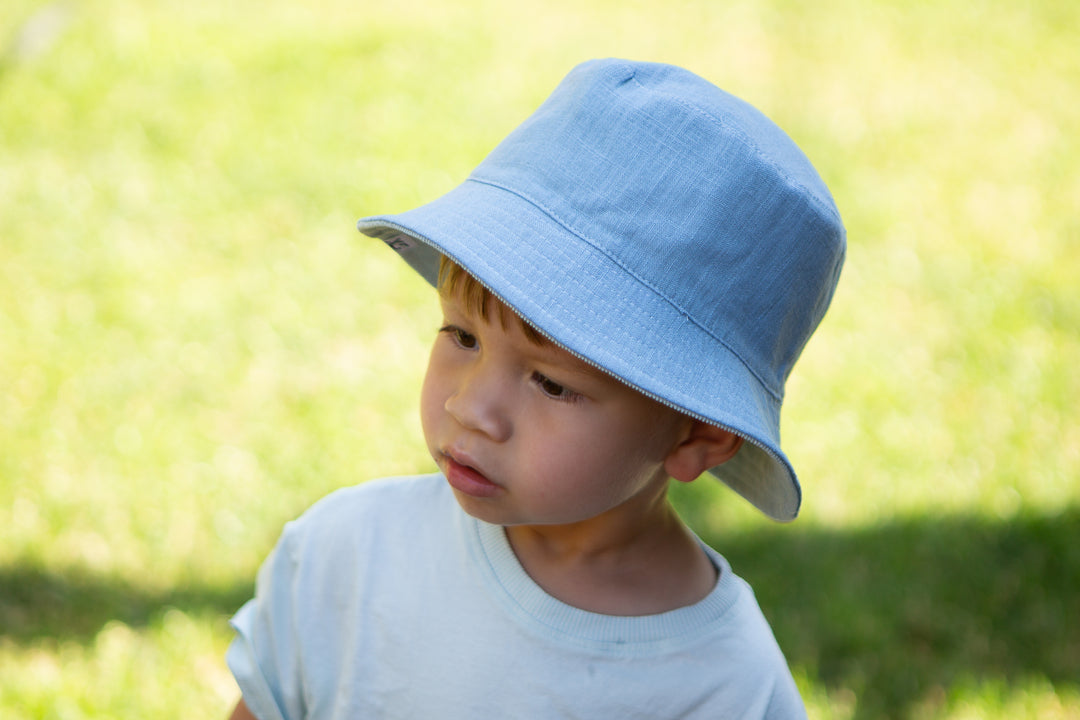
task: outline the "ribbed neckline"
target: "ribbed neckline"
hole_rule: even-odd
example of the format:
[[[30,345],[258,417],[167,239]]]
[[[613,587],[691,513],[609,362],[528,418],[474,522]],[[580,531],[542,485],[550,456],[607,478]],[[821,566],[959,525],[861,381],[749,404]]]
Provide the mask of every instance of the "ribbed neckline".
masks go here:
[[[610,616],[575,608],[549,595],[529,576],[514,553],[503,527],[467,517],[470,543],[474,543],[489,580],[493,585],[501,603],[522,622],[558,641],[601,647],[618,647],[626,649],[634,645],[679,645],[701,639],[707,627],[721,621],[739,597],[741,582],[733,573],[727,561],[713,549],[701,542],[703,548],[720,572],[718,582],[710,594],[696,604],[658,614],[642,616]]]

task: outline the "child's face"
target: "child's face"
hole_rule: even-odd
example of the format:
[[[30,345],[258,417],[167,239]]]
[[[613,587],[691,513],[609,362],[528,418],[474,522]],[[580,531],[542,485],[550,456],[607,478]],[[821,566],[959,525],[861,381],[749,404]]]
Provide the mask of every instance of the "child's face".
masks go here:
[[[452,294],[441,299],[445,322],[435,341],[422,391],[421,418],[428,447],[466,512],[490,523],[504,525],[564,525],[584,521],[606,513],[635,512],[661,498],[668,479],[664,461],[693,421],[635,391],[556,346],[531,342],[517,321],[501,322],[501,312],[489,312],[486,320],[466,310],[464,303]]]

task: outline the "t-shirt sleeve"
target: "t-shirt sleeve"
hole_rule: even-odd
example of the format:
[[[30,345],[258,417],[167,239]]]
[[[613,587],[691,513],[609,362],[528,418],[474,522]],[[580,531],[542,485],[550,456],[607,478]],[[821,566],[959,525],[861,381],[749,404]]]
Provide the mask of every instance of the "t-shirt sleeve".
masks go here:
[[[806,720],[807,715],[804,703],[792,678],[785,668],[785,672],[781,673],[779,680],[774,689],[764,716],[765,720]]]
[[[278,543],[261,567],[257,577],[255,597],[244,605],[230,621],[237,634],[226,653],[226,661],[241,690],[245,703],[259,720],[298,720],[303,717],[305,707],[296,629],[296,595],[297,565],[294,547],[295,523],[289,523]]]

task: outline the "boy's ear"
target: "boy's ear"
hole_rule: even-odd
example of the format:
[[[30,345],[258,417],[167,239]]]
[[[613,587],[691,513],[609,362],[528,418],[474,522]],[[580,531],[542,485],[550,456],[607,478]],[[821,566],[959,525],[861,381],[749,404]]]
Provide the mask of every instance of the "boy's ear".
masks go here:
[[[694,419],[685,438],[674,448],[665,461],[665,471],[673,478],[682,482],[691,482],[707,470],[725,462],[733,457],[743,443],[743,437],[719,427],[695,420]]]

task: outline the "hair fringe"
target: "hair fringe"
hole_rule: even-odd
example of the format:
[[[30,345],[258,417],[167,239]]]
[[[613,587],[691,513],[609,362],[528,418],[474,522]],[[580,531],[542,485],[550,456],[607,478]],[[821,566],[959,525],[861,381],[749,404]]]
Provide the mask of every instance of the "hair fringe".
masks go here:
[[[499,318],[500,324],[505,330],[508,326],[509,318],[513,318],[529,341],[539,347],[551,344],[550,340],[491,292],[487,287],[447,256],[443,255],[440,258],[437,286],[440,297],[455,297],[461,300],[468,314],[478,316],[486,322],[490,320],[493,307]]]

